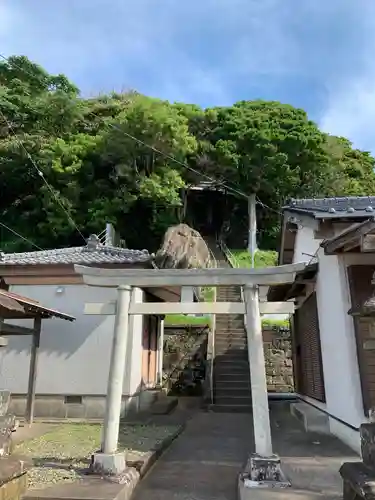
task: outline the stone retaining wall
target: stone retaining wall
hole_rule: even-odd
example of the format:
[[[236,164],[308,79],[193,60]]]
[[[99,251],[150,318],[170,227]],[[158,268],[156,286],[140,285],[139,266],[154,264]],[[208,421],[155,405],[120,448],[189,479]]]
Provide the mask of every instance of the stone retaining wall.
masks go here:
[[[167,328],[164,349],[164,380],[165,386],[171,393],[181,395],[201,395],[201,382],[204,375],[203,361],[206,356],[208,330],[201,327],[181,327],[179,328]],[[268,391],[281,393],[294,392],[291,336],[289,331],[284,332],[266,326],[263,330],[264,349]]]
[[[263,328],[264,352],[265,358],[268,392],[276,392],[280,393],[285,392],[294,392],[293,368],[292,355],[292,346],[290,332],[280,332],[271,328]]]
[[[163,368],[163,385],[170,395],[179,396],[199,396],[203,395],[203,387],[205,376],[205,362],[207,351],[208,328],[191,326],[183,328],[165,328],[165,334]]]

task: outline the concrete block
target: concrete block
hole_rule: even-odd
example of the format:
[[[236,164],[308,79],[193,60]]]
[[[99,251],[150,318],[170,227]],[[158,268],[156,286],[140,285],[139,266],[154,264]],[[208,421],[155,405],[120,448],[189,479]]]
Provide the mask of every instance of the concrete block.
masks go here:
[[[330,434],[329,422],[329,418],[327,414],[312,406],[304,402],[298,402],[290,405],[291,413],[303,424],[305,431],[310,432],[314,432],[324,434]]]
[[[89,418],[98,419],[104,418],[105,414],[106,402],[105,398],[102,396],[84,396],[83,399],[83,404],[85,411],[85,418]]]
[[[9,407],[9,411],[19,417],[24,417],[26,410],[26,400],[23,396],[21,397],[12,395]]]
[[[93,454],[91,466],[90,465],[91,472],[102,475],[109,476],[119,476],[124,473],[127,468],[126,461],[126,452],[120,452],[109,454],[99,452]]]
[[[66,417],[69,418],[74,418],[81,419],[85,418],[86,414],[86,410],[84,405],[82,404],[75,404],[68,403],[70,404],[65,404],[66,413]]]
[[[36,417],[53,418],[66,418],[66,406],[63,397],[55,396],[37,396],[35,402],[34,410],[34,414]]]

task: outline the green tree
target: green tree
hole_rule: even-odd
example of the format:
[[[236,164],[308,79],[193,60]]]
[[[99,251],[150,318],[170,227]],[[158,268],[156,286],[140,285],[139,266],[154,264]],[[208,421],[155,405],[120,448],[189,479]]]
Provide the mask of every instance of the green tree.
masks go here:
[[[52,75],[25,57],[15,56],[0,64],[0,216],[2,221],[43,248],[83,244],[81,232],[87,237],[90,233],[101,232],[106,222],[112,222],[131,247],[155,250],[165,230],[177,221],[182,189],[188,184],[199,182],[204,174],[223,182],[246,194],[255,192],[261,201],[273,210],[259,208],[258,222],[264,246],[272,248],[275,243],[278,230],[280,208],[288,197],[370,195],[375,193],[374,160],[370,154],[353,148],[349,140],[322,133],[302,110],[278,102],[242,101],[231,106],[203,109],[195,105],[168,102],[147,97],[136,92],[113,93],[88,99],[81,97],[77,88],[63,75]],[[232,194],[228,199],[227,214],[235,233],[245,235],[247,230],[247,208],[245,200]],[[2,249],[9,250],[31,249],[26,243],[1,229]],[[185,168],[186,164],[196,170],[197,175]]]

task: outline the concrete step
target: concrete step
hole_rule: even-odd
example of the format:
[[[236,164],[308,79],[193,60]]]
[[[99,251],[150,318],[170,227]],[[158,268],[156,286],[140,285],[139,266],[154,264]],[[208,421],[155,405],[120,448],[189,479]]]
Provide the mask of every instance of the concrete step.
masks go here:
[[[215,340],[225,339],[228,340],[232,339],[237,340],[247,340],[247,337],[245,329],[238,329],[240,328],[233,329],[224,328],[220,329],[216,329],[215,334]]]
[[[231,372],[225,373],[227,372],[214,372],[214,377],[215,383],[224,383],[229,385],[233,385],[249,383],[250,378],[250,374],[248,369],[246,372],[239,372],[235,373]]]
[[[246,338],[237,338],[233,339],[233,338],[220,337],[216,339],[215,340],[215,348],[218,347],[231,347],[240,349],[244,348],[245,350],[247,347],[247,342]]]
[[[226,353],[233,353],[231,352],[244,354],[248,352],[247,345],[241,345],[235,344],[237,345],[225,344],[215,344],[215,355]]]
[[[239,323],[220,323],[215,325],[216,329],[216,332],[227,332],[231,331],[238,332],[244,332],[246,331],[243,323],[237,322]]]
[[[250,376],[249,364],[243,368],[233,369],[231,367],[221,366],[214,368],[214,374],[215,380],[226,380],[230,379],[234,380],[236,377],[241,380],[247,380]]]
[[[240,370],[248,369],[249,363],[247,358],[239,359],[232,359],[228,356],[219,356],[221,357],[216,357],[214,361],[214,367],[219,368],[217,367],[224,368],[227,370],[235,369]]]
[[[307,432],[316,432],[326,434],[330,434],[329,425],[329,418],[327,414],[323,412],[309,404],[301,401],[290,405],[290,410],[293,415],[302,423],[304,427]]]
[[[251,395],[239,396],[232,395],[234,396],[227,395],[223,396],[214,394],[214,400],[215,404],[221,405],[236,406],[251,405]]]
[[[215,334],[218,335],[226,333],[224,334],[230,334],[228,333],[235,334],[239,334],[244,335],[246,334],[246,330],[244,326],[244,325],[228,327],[228,326],[223,324],[221,325],[216,325],[215,328]]]
[[[215,343],[214,350],[216,356],[220,351],[222,352],[226,352],[235,354],[239,353],[243,354],[248,352],[247,345],[240,344],[231,345],[233,344],[224,343],[218,344],[220,343]]]
[[[226,357],[242,358],[247,359],[248,357],[248,351],[247,347],[243,347],[241,348],[237,347],[219,346],[215,346],[215,356]]]
[[[252,413],[252,406],[251,404],[232,406],[233,405],[218,404],[214,403],[213,405],[208,405],[208,410],[211,411],[219,413]]]
[[[241,388],[231,389],[223,388],[220,386],[215,386],[214,390],[215,400],[217,400],[217,398],[228,398],[232,399],[233,398],[250,398],[251,400],[251,392],[250,388],[245,388],[239,389]]]
[[[229,361],[237,362],[237,360],[246,360],[246,362],[248,358],[247,349],[239,350],[241,349],[220,349],[215,349],[215,355],[219,362],[224,360],[227,361],[231,360]]]
[[[216,297],[217,297],[217,301],[223,301],[228,299],[226,298],[241,300],[242,298],[241,292],[239,291],[223,290],[219,290]]]
[[[243,377],[239,378],[237,377],[234,381],[229,378],[215,379],[215,383],[214,384],[215,388],[229,391],[246,390],[250,390],[250,376],[246,377],[248,378]]]

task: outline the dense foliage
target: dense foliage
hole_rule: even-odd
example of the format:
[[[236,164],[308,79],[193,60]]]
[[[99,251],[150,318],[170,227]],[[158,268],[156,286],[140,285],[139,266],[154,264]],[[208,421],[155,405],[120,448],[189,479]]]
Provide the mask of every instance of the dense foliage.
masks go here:
[[[13,57],[0,64],[0,221],[44,248],[84,243],[72,220],[85,236],[102,231],[106,222],[113,222],[129,246],[154,250],[166,228],[177,221],[180,213],[182,187],[202,179],[183,166],[184,162],[198,171],[225,182],[248,195],[255,190],[260,200],[277,212],[260,208],[258,216],[263,243],[272,244],[279,221],[277,213],[285,199],[292,197],[375,194],[374,159],[367,153],[353,149],[349,141],[322,133],[303,111],[278,102],[242,101],[230,107],[202,109],[195,105],[173,104],[133,92],[105,95],[90,99],[80,97],[78,89],[63,75],[53,76],[24,57]],[[28,244],[1,228],[2,250],[32,249]],[[231,212],[233,226],[245,224],[247,207],[243,199],[237,198]],[[142,144],[152,145],[160,154]]]

